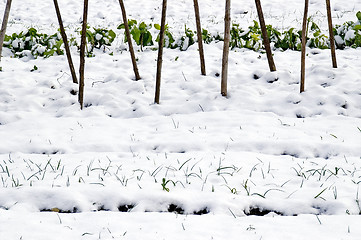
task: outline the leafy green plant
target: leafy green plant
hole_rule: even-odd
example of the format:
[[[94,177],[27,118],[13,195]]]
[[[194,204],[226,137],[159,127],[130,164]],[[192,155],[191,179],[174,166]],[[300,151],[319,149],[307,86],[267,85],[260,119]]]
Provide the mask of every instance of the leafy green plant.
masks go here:
[[[253,21],[254,23],[254,25],[249,27],[249,31],[244,35],[242,37],[245,41],[245,45],[244,47],[249,49],[257,51],[262,47],[261,36],[261,30],[257,21]]]
[[[103,28],[93,28],[94,30],[93,32],[87,31],[87,36],[88,34],[88,33],[92,35],[92,46],[93,46],[98,49],[99,49],[106,46],[111,46],[111,44],[114,40],[116,36],[116,35],[114,32],[114,31]]]
[[[148,31],[153,27],[151,26],[153,25],[142,22],[138,25],[136,20],[128,20],[128,24],[130,31],[130,33],[132,36],[137,45],[141,47],[141,51],[143,51],[143,47],[148,46],[152,46],[153,44],[152,36],[150,32]],[[120,24],[117,29],[123,29],[125,28],[124,24]],[[125,36],[125,42],[128,42],[128,40]]]
[[[169,28],[168,24],[165,25],[164,36],[164,47],[168,48],[172,48],[173,49],[178,47],[178,45],[173,43],[175,43],[175,40],[172,34],[169,30]],[[154,24],[155,30],[156,28],[159,32],[161,30],[161,26],[158,24]],[[156,42],[158,42],[159,44],[160,33],[157,35]]]
[[[333,31],[335,36],[336,44],[337,48],[342,49],[346,47],[349,47],[356,48],[361,46],[361,13],[359,10],[356,14],[356,16],[358,20],[357,22],[350,21],[346,22],[342,25],[336,25]]]
[[[63,41],[58,33],[48,36],[50,35],[40,33],[34,28],[29,28],[26,32],[14,33],[10,36],[6,35],[4,41],[4,46],[9,48],[14,53],[15,57],[33,56],[35,59],[39,56],[46,57],[50,57],[56,54],[61,55],[65,54],[61,47]]]
[[[237,48],[235,47],[241,48],[243,45],[241,37],[245,31],[240,28],[239,29],[239,24],[233,24],[233,25],[230,32],[231,36],[231,40],[230,45],[232,49]]]
[[[356,14],[356,16],[359,22],[361,22],[361,11],[358,11]]]
[[[288,49],[301,51],[301,31],[296,31],[295,28],[291,28],[288,30],[283,32],[282,34],[273,28],[272,27],[271,42],[275,43],[274,47],[279,48],[280,48],[284,51]],[[275,41],[274,38],[278,38]]]
[[[238,48],[247,48],[252,50],[257,51],[262,47],[261,34],[261,30],[257,21],[254,21],[254,25],[249,27],[250,28],[246,31],[242,30],[244,29],[239,28],[239,24],[233,24],[232,28],[231,29],[231,40],[230,45],[232,49],[237,47]]]
[[[209,34],[208,30],[204,29],[202,29],[202,38],[203,42],[207,44],[211,43],[214,39],[210,33]]]
[[[103,52],[105,52],[106,46],[111,46],[111,45],[114,40],[116,36],[115,32],[113,30],[109,30],[104,28],[92,28],[92,31],[90,26],[87,26],[86,36],[87,40],[86,50],[87,52],[87,57],[94,57],[94,48],[99,49],[104,48]],[[75,38],[71,38],[70,41],[71,45],[76,45],[79,49],[79,45],[76,42]],[[81,34],[81,30],[77,33]]]
[[[307,43],[308,47],[315,48],[323,49],[327,49],[330,47],[328,46],[329,40],[327,36],[321,32],[321,30],[317,24],[310,19],[309,20],[310,25],[311,23],[311,27],[310,29],[312,36]]]
[[[195,43],[194,36],[195,38],[195,32],[185,26],[185,36],[182,36],[180,40],[180,44],[179,44],[181,52],[182,51],[186,51],[189,47]]]

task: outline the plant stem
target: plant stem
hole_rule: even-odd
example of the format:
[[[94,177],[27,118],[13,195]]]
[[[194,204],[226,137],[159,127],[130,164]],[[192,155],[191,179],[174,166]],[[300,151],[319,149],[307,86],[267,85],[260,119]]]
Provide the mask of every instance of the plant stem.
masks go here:
[[[225,9],[225,17],[224,22],[225,20],[224,40],[223,53],[222,64],[221,85],[221,92],[222,96],[226,97],[227,95],[227,89],[228,69],[228,59],[229,55],[230,37],[230,24],[231,20],[230,11],[231,0],[226,0]]]
[[[58,20],[60,28],[60,32],[62,37],[66,53],[69,66],[73,81],[73,83],[78,83],[74,67],[71,55],[70,48],[68,42],[67,36],[63,25],[63,21],[61,15],[59,7],[58,2],[57,0],[54,0],[54,3]]]
[[[161,25],[159,41],[158,57],[157,64],[156,83],[155,102],[157,104],[159,104],[160,96],[161,75],[161,74],[163,58],[164,35],[165,30],[166,14],[167,4],[167,0],[163,0],[162,10]]]
[[[7,0],[7,2],[4,14],[1,30],[0,35],[0,64],[1,64],[1,58],[3,45],[4,40],[7,26],[9,16],[11,7],[12,0]],[[1,65],[0,66],[0,71],[2,71],[2,69]]]
[[[337,68],[336,54],[335,51],[335,42],[332,23],[332,18],[331,11],[330,0],[326,0],[326,4],[327,12],[328,22],[329,34],[330,44],[332,60],[332,64],[333,68]]]
[[[200,17],[198,0],[194,0],[194,6],[196,22],[197,31],[198,45],[200,57],[201,70],[201,74],[205,76],[206,75],[206,71],[205,62],[203,45],[202,32]]]
[[[300,91],[301,93],[305,91],[305,60],[306,50],[307,32],[307,22],[308,10],[309,0],[305,0],[305,5],[303,22],[302,29],[302,40],[301,55],[301,78]]]
[[[137,66],[136,59],[133,46],[131,39],[130,30],[129,31],[128,21],[125,8],[124,2],[123,0],[119,0],[120,5],[122,12],[123,19],[125,30],[126,36],[128,40],[129,50],[130,53],[133,66],[133,70],[135,74],[135,78],[136,80],[140,80],[141,78],[139,74],[138,68]]]
[[[81,109],[83,109],[84,88],[84,80],[85,60],[85,55],[86,37],[87,25],[88,5],[88,0],[84,0],[83,23],[82,26],[81,45],[80,48],[80,66],[79,70],[80,74],[79,95],[79,101]]]
[[[255,0],[257,10],[259,18],[261,29],[263,40],[268,60],[269,67],[271,72],[276,71],[276,68],[272,54],[270,43],[266,27],[264,17],[260,0]]]

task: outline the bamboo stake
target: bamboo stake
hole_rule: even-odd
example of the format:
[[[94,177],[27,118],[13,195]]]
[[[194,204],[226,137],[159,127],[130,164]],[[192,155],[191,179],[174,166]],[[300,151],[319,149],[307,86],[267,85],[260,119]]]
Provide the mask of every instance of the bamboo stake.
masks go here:
[[[335,49],[335,41],[334,37],[333,28],[331,12],[331,7],[330,0],[326,0],[326,4],[328,20],[329,35],[331,51],[332,60],[332,64],[333,68],[337,68],[336,54]]]
[[[165,29],[166,15],[167,4],[167,0],[163,0],[162,12],[161,23],[160,35],[159,42],[158,57],[157,64],[156,83],[155,102],[157,104],[159,104],[160,96],[161,75],[163,56],[164,36]]]
[[[10,12],[12,0],[7,0],[6,8],[5,8],[3,20],[0,35],[0,63],[1,65],[1,59],[3,44],[6,32],[7,25]],[[0,65],[0,71],[2,71],[2,66]]]
[[[224,40],[223,52],[222,65],[221,84],[221,92],[222,96],[227,96],[227,89],[228,69],[228,59],[229,55],[230,37],[230,24],[231,20],[230,11],[231,0],[226,0],[225,9],[225,21]]]
[[[206,75],[206,71],[205,62],[203,45],[202,32],[200,17],[198,0],[194,0],[194,6],[196,22],[197,30],[198,45],[200,57],[201,73],[201,74],[205,76]]]
[[[263,41],[265,48],[268,60],[269,67],[271,72],[276,71],[276,68],[272,54],[270,43],[266,27],[264,17],[260,0],[255,0],[257,10],[259,18],[261,29],[262,33]]]
[[[300,91],[301,93],[305,91],[305,60],[306,50],[307,26],[308,10],[309,0],[305,0],[305,5],[303,22],[302,31],[302,36],[301,59],[301,78]]]
[[[63,27],[63,22],[60,11],[59,7],[58,2],[57,0],[54,0],[54,4],[60,28],[60,32],[62,37],[66,53],[69,66],[73,81],[73,83],[78,83],[74,67],[69,46],[67,37],[64,26]]]
[[[138,68],[137,66],[136,59],[132,42],[129,28],[128,23],[124,2],[123,0],[119,0],[120,5],[122,12],[123,21],[125,29],[126,36],[128,40],[129,50],[131,57],[133,67],[134,75],[135,73],[135,78],[136,80],[140,80],[141,78],[139,74]]]
[[[87,25],[88,5],[88,0],[84,0],[83,20],[82,29],[81,41],[80,52],[80,66],[79,71],[80,75],[79,92],[79,101],[81,109],[83,109],[84,89],[84,79],[85,61],[85,57],[86,37]]]

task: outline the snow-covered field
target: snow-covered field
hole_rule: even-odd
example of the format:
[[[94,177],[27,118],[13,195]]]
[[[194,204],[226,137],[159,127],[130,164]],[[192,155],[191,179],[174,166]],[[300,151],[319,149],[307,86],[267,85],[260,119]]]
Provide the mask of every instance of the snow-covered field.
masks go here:
[[[185,52],[178,49],[164,49],[161,98],[161,105],[154,104],[155,78],[157,52],[150,47],[136,52],[141,79],[135,82],[130,59],[122,32],[116,28],[122,22],[118,0],[103,1],[95,0],[89,4],[89,22],[90,26],[111,28],[118,34],[109,52],[114,52],[113,56],[100,50],[95,52],[95,57],[86,59],[84,109],[80,110],[76,94],[78,86],[72,83],[65,55],[45,58],[13,58],[9,49],[4,47],[0,80],[0,239],[277,239],[360,239],[361,205],[361,48],[337,50],[338,69],[332,69],[330,50],[307,49],[306,66],[306,92],[299,94],[300,64],[300,52],[275,50],[273,54],[278,72],[269,73],[266,54],[243,49],[230,51],[228,99],[220,95],[220,77],[223,42],[214,42],[205,45],[207,76],[200,76],[199,58],[196,43]],[[21,32],[32,26],[44,32],[54,33],[58,26],[52,1],[13,0],[7,33]],[[293,27],[301,29],[304,1],[286,0],[272,0],[263,2],[266,23],[281,30]],[[169,0],[167,22],[174,32],[184,31],[184,24],[195,30],[193,0]],[[161,0],[125,0],[128,18],[149,23],[160,23]],[[224,1],[204,0],[199,2],[203,27],[213,32],[223,33]],[[81,24],[82,14],[82,1],[64,0],[59,1],[68,35],[74,34]],[[361,0],[348,1],[332,0],[333,24],[342,24],[346,21],[355,21],[355,13],[361,10]],[[254,1],[232,1],[232,21],[247,29],[257,17]],[[323,31],[327,31],[325,1],[310,0],[310,14]],[[73,48],[72,54],[77,69],[79,65],[79,53]],[[0,0],[0,13],[2,17],[6,1]]]

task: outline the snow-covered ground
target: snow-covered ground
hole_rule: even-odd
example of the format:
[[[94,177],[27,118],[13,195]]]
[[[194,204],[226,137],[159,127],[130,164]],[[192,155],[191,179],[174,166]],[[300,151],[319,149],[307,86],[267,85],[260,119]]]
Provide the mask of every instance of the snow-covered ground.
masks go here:
[[[89,1],[89,24],[93,26],[113,29],[118,35],[111,48],[113,56],[98,50],[95,57],[86,59],[84,109],[80,110],[76,94],[78,86],[72,83],[65,55],[43,59],[13,58],[9,49],[4,48],[0,83],[0,239],[266,239],[360,239],[361,192],[361,48],[337,50],[338,69],[332,69],[329,50],[308,49],[306,61],[306,92],[299,94],[300,64],[300,52],[277,50],[273,53],[278,72],[269,73],[265,54],[243,49],[235,49],[230,52],[229,69],[229,97],[225,98],[220,95],[220,74],[223,42],[214,42],[205,45],[207,76],[200,76],[199,58],[196,43],[186,51],[175,49],[164,49],[161,104],[154,104],[154,95],[157,51],[147,48],[136,52],[141,79],[135,82],[130,60],[121,30],[115,30],[121,22],[120,8],[118,1]],[[54,33],[58,27],[52,1],[14,0],[7,33],[24,31],[32,25],[43,32]],[[281,30],[293,27],[300,29],[304,5],[302,1],[271,0],[263,3],[266,22]],[[167,22],[174,32],[184,31],[184,24],[195,30],[192,0],[169,1]],[[160,23],[161,0],[126,0],[128,18],[153,23]],[[204,0],[199,2],[203,27],[213,32],[223,32],[224,1]],[[74,34],[82,19],[82,1],[63,0],[59,2],[68,34]],[[355,13],[361,9],[361,0],[350,1],[332,0],[333,24],[355,21]],[[257,18],[254,1],[232,1],[232,19],[246,29]],[[310,0],[310,13],[323,31],[327,30],[325,2]],[[80,65],[77,50],[73,48],[73,55],[76,68]],[[0,0],[1,17],[6,1]]]

